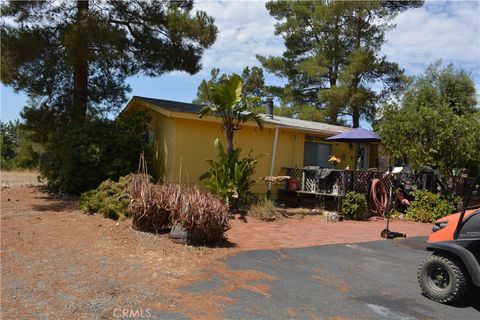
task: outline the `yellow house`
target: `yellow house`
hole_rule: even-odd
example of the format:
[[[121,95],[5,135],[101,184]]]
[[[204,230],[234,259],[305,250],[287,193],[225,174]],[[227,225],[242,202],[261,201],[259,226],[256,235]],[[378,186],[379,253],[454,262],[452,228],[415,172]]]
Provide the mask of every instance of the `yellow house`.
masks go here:
[[[128,103],[123,112],[127,113],[134,110],[145,111],[151,115],[151,121],[150,126],[153,144],[153,166],[150,173],[167,181],[179,181],[190,184],[199,182],[199,177],[209,169],[205,159],[216,157],[213,142],[218,137],[225,146],[220,118],[209,116],[199,119],[198,114],[201,107],[193,104],[135,96]],[[284,175],[286,167],[297,168],[308,166],[330,167],[328,160],[333,153],[343,161],[336,167],[342,169],[348,166],[353,169],[355,164],[356,145],[345,143],[334,143],[323,141],[328,137],[350,130],[351,128],[316,122],[262,114],[264,129],[260,130],[254,122],[246,123],[241,130],[235,131],[234,142],[234,148],[242,147],[244,156],[250,149],[254,148],[254,154],[263,154],[259,160],[256,171],[256,178],[274,175]],[[377,159],[378,144],[365,145],[367,154],[364,169],[375,166]],[[252,191],[256,193],[266,193],[268,184],[259,181]]]

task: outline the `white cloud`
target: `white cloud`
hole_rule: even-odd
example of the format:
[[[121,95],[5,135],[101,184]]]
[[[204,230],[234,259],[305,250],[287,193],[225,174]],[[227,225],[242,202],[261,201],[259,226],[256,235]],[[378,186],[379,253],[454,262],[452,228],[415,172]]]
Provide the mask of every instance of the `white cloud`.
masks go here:
[[[224,72],[241,72],[245,66],[260,65],[255,57],[256,54],[277,56],[283,54],[284,46],[282,38],[274,35],[275,19],[271,17],[265,7],[265,1],[230,1],[225,2],[213,1],[195,1],[195,8],[205,11],[216,19],[215,23],[219,30],[218,39],[210,49],[206,50],[202,59],[203,69],[199,74],[192,76],[182,72],[173,72],[158,78],[133,77],[128,80],[132,84],[133,94],[183,101],[190,101],[194,98],[197,87],[202,78],[208,78],[210,70],[214,67],[219,67]],[[401,14],[393,21],[398,26],[386,34],[387,43],[382,47],[389,60],[397,62],[410,74],[418,74],[424,71],[425,67],[436,59],[441,58],[447,63],[452,63],[471,72],[477,84],[477,92],[480,92],[480,3],[475,1],[465,2],[427,1],[422,8],[411,10]],[[26,96],[15,94],[2,85],[0,89],[2,97],[2,119],[6,120],[17,117],[21,104],[20,100],[26,101]],[[267,84],[279,84],[280,80],[273,76],[266,75]],[[16,108],[4,108],[5,101],[15,101]]]
[[[390,60],[397,62],[406,69],[408,74],[418,74],[424,71],[426,66],[437,59],[442,59],[447,63],[452,63],[471,72],[480,86],[480,3],[475,1],[465,2],[427,1],[422,8],[409,10],[397,16],[393,21],[397,26],[386,34],[387,43],[383,46],[383,50]],[[207,77],[212,67],[218,67],[224,72],[240,72],[246,66],[259,65],[255,54],[280,56],[285,49],[282,38],[274,35],[274,25],[277,21],[270,16],[265,7],[265,1],[198,1],[194,4],[196,9],[205,11],[215,18],[215,23],[219,30],[217,40],[211,48],[206,50],[202,59],[203,68],[200,74]]]
[[[471,72],[476,79],[478,85],[480,53],[480,2],[447,2],[426,2],[422,8],[410,10],[397,16],[393,22],[398,26],[386,34],[388,42],[383,48],[390,60],[398,62],[410,74],[417,74],[423,72],[426,66],[435,60],[441,58],[447,63],[452,63]]]
[[[219,30],[216,42],[210,49],[206,50],[202,59],[203,69],[201,74],[208,74],[213,67],[218,67],[224,72],[241,72],[245,66],[259,65],[255,55],[279,55],[283,53],[284,47],[282,39],[274,36],[274,27],[275,21],[269,14],[265,7],[265,1],[229,1],[225,2],[203,1],[196,2],[195,8],[199,10],[203,10],[215,18],[215,23]]]
[[[392,21],[397,26],[386,33],[387,42],[382,49],[390,61],[399,63],[409,75],[421,74],[429,63],[441,58],[446,63],[453,63],[457,66],[470,71],[477,85],[477,92],[480,92],[480,2],[462,2],[428,1],[421,8],[409,10],[400,14]],[[196,1],[194,9],[206,11],[208,15],[213,16],[219,31],[216,41],[212,47],[206,50],[202,58],[203,69],[193,77],[183,72],[174,72],[161,78],[167,82],[174,80],[182,84],[183,95],[192,97],[181,99],[187,101],[193,99],[198,84],[202,78],[209,78],[210,69],[217,67],[224,73],[241,72],[245,66],[259,65],[255,54],[279,56],[285,51],[282,37],[274,35],[276,20],[270,16],[265,6],[265,1]],[[286,81],[266,73],[267,84],[278,85]],[[171,99],[180,99],[175,95]],[[173,94],[169,91],[162,94]]]

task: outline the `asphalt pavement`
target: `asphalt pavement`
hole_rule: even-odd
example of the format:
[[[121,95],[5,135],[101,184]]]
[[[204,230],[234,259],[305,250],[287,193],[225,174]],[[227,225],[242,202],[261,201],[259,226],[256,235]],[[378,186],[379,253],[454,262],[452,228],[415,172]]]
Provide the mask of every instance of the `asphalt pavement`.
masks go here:
[[[223,312],[223,319],[385,319],[400,320],[423,319],[480,319],[480,297],[479,290],[473,291],[468,299],[459,304],[451,306],[434,302],[421,295],[417,280],[417,270],[419,265],[430,253],[425,251],[425,238],[405,238],[407,239],[385,240],[362,243],[340,244],[294,249],[269,250],[241,252],[227,259],[226,263],[229,268],[239,270],[256,270],[272,276],[274,280],[264,281],[252,281],[252,285],[264,284],[272,288],[267,292],[257,292],[250,290],[239,290],[226,294],[235,299],[236,303],[224,305]],[[194,285],[186,290],[199,291],[214,291],[222,282],[215,278]]]

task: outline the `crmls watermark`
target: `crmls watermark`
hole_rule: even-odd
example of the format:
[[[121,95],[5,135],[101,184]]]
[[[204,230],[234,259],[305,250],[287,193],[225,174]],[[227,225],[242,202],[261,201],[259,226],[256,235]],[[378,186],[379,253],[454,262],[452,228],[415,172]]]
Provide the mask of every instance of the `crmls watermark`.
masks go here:
[[[141,308],[137,309],[119,308],[115,308],[113,311],[113,317],[116,318],[127,318],[146,319],[151,318],[151,309],[143,309]]]

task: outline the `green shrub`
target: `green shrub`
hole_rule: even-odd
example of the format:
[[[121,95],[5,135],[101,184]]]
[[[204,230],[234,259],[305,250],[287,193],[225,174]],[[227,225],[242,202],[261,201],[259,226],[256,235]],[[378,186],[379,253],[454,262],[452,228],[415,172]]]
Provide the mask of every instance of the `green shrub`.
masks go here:
[[[417,190],[412,193],[414,200],[407,210],[406,217],[408,220],[422,222],[434,222],[438,219],[447,215],[456,210],[458,204],[459,198],[454,196],[449,196],[445,199],[439,194],[435,194],[425,190]]]
[[[80,197],[80,208],[86,212],[91,213],[98,213],[103,215],[104,217],[116,220],[120,219],[121,220],[125,219],[129,214],[128,208],[129,202],[128,187],[133,178],[132,174],[120,178],[118,182],[115,182],[111,180],[107,180],[101,183],[97,189],[92,190],[82,193]]]
[[[45,147],[45,152],[41,158],[40,165],[40,174],[47,179],[47,185],[52,192],[71,194],[77,194],[95,188],[103,181],[108,179],[115,180],[137,169],[139,155],[144,149],[148,160],[149,147],[146,143],[144,136],[147,118],[143,114],[121,115],[115,120],[101,119],[87,120],[82,124],[69,124],[55,131]]]
[[[216,153],[216,160],[208,159],[207,161],[210,167],[209,171],[201,176],[200,178],[208,190],[223,199],[228,205],[230,210],[238,209],[242,203],[245,204],[250,194],[250,189],[256,182],[253,178],[258,160],[258,157],[252,156],[252,150],[245,158],[240,159],[241,148],[234,150],[230,161],[221,143],[217,138],[214,142]]]
[[[342,213],[346,220],[364,220],[367,216],[367,200],[364,194],[351,191],[349,191],[342,200]]]
[[[19,122],[13,122],[11,121],[7,123],[0,121],[0,158],[5,161],[5,160],[9,160],[14,158],[19,144],[18,137],[18,133],[17,129],[19,125]]]
[[[402,212],[395,210],[397,209],[392,209],[390,212],[390,218],[400,219],[404,219],[405,217],[405,216]]]
[[[461,197],[456,195],[453,193],[447,193],[441,195],[441,198],[448,202],[450,207],[450,211],[453,212],[459,211],[461,209],[462,199]]]
[[[39,163],[40,154],[44,149],[38,144],[31,141],[28,136],[28,133],[22,132],[20,134],[21,140],[20,138],[19,146],[17,150],[17,153],[14,159],[15,167],[25,169],[38,169]]]
[[[32,133],[24,129],[24,125],[17,120],[13,122],[4,123],[0,121],[0,166],[2,170],[27,169],[31,169],[38,168],[39,160],[39,155],[42,150],[41,146],[37,143],[34,143],[31,138]]]
[[[266,198],[258,202],[250,208],[249,213],[248,211],[249,216],[265,221],[270,221],[275,220],[281,217],[281,214],[280,214],[272,201]]]
[[[8,159],[0,158],[0,169],[6,171],[10,171],[16,169],[13,159]]]

